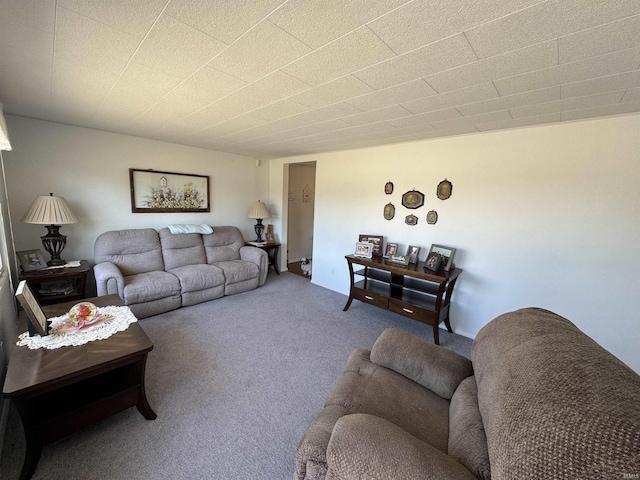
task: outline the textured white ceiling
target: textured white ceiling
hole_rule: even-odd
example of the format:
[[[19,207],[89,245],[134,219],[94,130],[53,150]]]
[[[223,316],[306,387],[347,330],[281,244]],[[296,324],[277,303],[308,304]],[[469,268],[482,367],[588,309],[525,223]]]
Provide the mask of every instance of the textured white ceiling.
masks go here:
[[[360,147],[640,111],[640,0],[215,0],[0,0],[0,99],[9,113],[264,158]]]

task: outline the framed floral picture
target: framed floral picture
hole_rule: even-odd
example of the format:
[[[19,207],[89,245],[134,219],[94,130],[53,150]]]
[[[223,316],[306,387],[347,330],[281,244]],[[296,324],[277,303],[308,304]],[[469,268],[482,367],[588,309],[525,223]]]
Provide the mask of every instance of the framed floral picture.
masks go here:
[[[186,212],[210,212],[210,193],[209,176],[177,173],[151,170],[129,169],[130,177],[130,186],[132,213],[163,213]]]

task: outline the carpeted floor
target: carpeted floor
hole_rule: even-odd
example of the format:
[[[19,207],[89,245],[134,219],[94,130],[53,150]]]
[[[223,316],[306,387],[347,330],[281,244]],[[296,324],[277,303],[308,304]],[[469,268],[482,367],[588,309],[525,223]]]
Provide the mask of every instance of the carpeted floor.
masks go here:
[[[293,478],[296,445],[313,418],[320,410],[331,387],[342,371],[349,355],[355,348],[370,348],[380,333],[387,327],[400,328],[432,341],[431,327],[356,301],[347,312],[342,312],[346,296],[312,284],[300,276],[285,272],[278,276],[271,270],[266,285],[256,290],[144,319],[139,322],[155,345],[148,359],[146,377],[148,398],[159,417],[153,421],[146,420],[133,408],[45,447],[33,479],[61,480],[118,479],[253,479],[276,480]],[[24,440],[18,415],[12,406],[0,469],[0,479],[18,479],[24,452]],[[441,330],[441,345],[469,356],[472,340]]]

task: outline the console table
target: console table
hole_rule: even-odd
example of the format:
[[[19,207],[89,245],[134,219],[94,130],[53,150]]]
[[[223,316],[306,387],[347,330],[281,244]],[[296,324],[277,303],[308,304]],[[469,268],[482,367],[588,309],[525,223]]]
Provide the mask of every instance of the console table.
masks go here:
[[[93,341],[83,345],[63,347],[51,350],[43,349],[32,350],[25,346],[14,347],[9,363],[3,390],[3,396],[13,401],[19,413],[25,433],[26,449],[20,480],[29,479],[35,470],[44,445],[59,439],[79,429],[133,406],[147,419],[152,420],[157,417],[146,397],[144,382],[147,353],[153,349],[153,345],[138,323],[132,323],[127,329],[103,340]],[[71,302],[42,308],[48,318],[66,313],[76,302]],[[116,295],[87,299],[97,306],[122,305],[122,300]],[[24,312],[20,317],[19,326],[26,330]]]
[[[443,321],[449,332],[453,333],[449,320],[450,301],[456,281],[462,270],[457,268],[449,271],[432,272],[424,269],[424,262],[406,265],[394,263],[382,257],[365,258],[346,255],[350,274],[350,294],[343,311],[347,310],[354,299],[394,312],[432,326],[435,345],[439,343],[438,325]],[[363,268],[354,271],[354,266]],[[362,278],[356,282],[356,275]]]

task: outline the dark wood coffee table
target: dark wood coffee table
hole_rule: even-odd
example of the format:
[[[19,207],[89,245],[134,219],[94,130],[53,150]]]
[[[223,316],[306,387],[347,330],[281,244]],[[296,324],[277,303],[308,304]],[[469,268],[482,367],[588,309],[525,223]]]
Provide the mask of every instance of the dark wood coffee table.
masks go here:
[[[27,347],[14,347],[10,360],[3,390],[4,397],[11,399],[17,407],[24,429],[26,444],[26,453],[20,479],[29,479],[34,472],[44,446],[82,428],[133,406],[147,419],[152,420],[157,416],[147,401],[144,383],[147,353],[153,349],[153,345],[138,323],[133,323],[125,331],[116,333],[107,339],[90,342],[84,345],[65,347],[52,350],[42,349],[32,350]],[[42,309],[49,318],[65,314],[76,302],[46,306]],[[98,306],[119,305],[124,304],[118,295],[86,299]],[[24,320],[19,324],[26,330]]]

